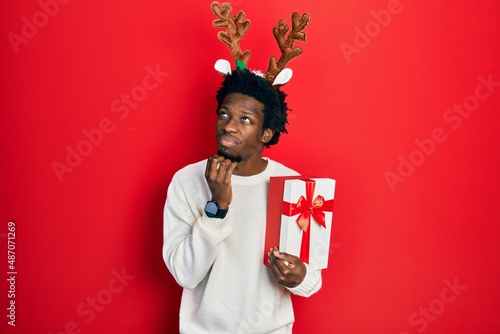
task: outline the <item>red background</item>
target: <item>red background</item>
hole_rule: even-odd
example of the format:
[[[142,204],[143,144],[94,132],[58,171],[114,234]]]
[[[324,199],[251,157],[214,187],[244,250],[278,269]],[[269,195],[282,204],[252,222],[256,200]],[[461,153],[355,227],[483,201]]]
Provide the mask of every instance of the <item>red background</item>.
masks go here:
[[[310,299],[295,298],[296,333],[500,333],[499,254],[499,156],[500,86],[482,87],[479,76],[500,83],[500,7],[497,2],[408,0],[326,1],[238,1],[234,2],[234,11],[244,9],[253,25],[241,45],[253,52],[249,67],[265,70],[268,57],[278,52],[271,30],[280,18],[289,19],[291,11],[311,13],[303,56],[289,63],[296,76],[283,89],[289,94],[290,116],[289,134],[265,154],[303,173],[336,178],[337,186],[330,266],[324,273],[324,287]],[[71,1],[28,0],[4,3],[0,22],[1,74],[1,114],[0,268],[1,333],[176,333],[181,292],[161,260],[162,212],[167,187],[175,170],[211,155],[215,148],[215,92],[221,80],[212,67],[217,58],[229,58],[229,50],[217,40],[209,1]],[[9,220],[16,223],[16,327],[8,326],[7,230]],[[67,165],[68,149],[78,149],[88,154],[58,177],[53,167],[54,162]],[[417,166],[407,171],[391,186],[386,178],[387,171],[396,175],[402,159],[411,159]],[[448,108],[466,103],[471,112],[467,117],[449,119]],[[103,121],[108,132],[94,138],[95,145],[85,146],[85,132],[98,128]],[[151,90],[140,90],[149,68],[158,68],[162,76],[146,82]],[[133,94],[139,100],[126,116],[122,96]],[[430,145],[433,130],[442,128],[441,142]],[[357,46],[357,52],[345,56],[341,48]],[[415,142],[427,142],[427,155]],[[48,10],[52,16],[43,13],[43,4],[53,4]],[[393,11],[390,18],[381,14],[389,8]],[[446,283],[459,285],[454,293]],[[474,98],[478,86],[482,99]],[[122,282],[114,276],[124,272]]]

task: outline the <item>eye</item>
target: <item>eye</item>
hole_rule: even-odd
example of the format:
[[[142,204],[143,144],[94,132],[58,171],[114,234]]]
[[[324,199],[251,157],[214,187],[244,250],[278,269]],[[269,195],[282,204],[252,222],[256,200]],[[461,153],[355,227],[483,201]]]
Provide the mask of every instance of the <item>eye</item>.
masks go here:
[[[242,117],[241,119],[243,123],[250,124],[252,123],[252,119],[248,117],[244,116],[246,117]]]
[[[220,110],[218,114],[219,116],[219,118],[221,118],[225,119],[229,117],[229,114],[225,111],[224,110]]]

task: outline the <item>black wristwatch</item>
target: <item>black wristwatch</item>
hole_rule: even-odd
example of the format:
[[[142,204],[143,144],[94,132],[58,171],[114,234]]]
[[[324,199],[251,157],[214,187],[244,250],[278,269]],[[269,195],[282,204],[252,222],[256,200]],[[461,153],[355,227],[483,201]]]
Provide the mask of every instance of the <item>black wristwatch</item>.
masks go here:
[[[222,219],[225,217],[228,212],[229,208],[225,209],[222,209],[217,203],[217,202],[212,200],[207,202],[204,210],[207,216],[211,218],[218,218]]]

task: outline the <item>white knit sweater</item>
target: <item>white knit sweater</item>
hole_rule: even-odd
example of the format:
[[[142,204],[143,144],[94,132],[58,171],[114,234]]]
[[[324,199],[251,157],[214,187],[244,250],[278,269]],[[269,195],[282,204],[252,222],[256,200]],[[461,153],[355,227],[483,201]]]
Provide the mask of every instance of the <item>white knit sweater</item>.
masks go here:
[[[310,296],[321,288],[321,272],[313,270],[307,265],[307,273],[303,282],[295,288],[288,289],[278,283],[270,269],[263,264],[268,185],[270,176],[298,175],[299,174],[279,163],[268,159],[268,166],[262,173],[247,177],[232,175],[233,199],[225,219],[209,218],[204,213],[204,207],[211,194],[204,176],[206,160],[187,166],[175,174],[169,187],[164,213],[164,234],[163,257],[168,268],[175,279],[183,288],[180,312],[180,332],[189,334],[198,333],[234,334],[239,333],[291,333],[294,317],[290,292],[302,296]]]

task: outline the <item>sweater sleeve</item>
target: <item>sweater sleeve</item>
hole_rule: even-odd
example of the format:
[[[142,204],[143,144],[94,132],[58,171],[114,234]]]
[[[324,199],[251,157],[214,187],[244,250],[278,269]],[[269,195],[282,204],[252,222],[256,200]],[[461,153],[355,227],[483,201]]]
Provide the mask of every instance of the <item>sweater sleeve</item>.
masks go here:
[[[174,178],[168,189],[166,203],[164,209],[164,233],[163,258],[167,267],[179,285],[185,288],[193,289],[204,279],[216,258],[222,243],[231,233],[231,223],[226,219],[210,218],[204,214],[199,216],[189,206],[189,201],[179,182]]]
[[[322,285],[322,281],[321,270],[315,270],[306,263],[306,267],[307,271],[304,280],[297,286],[293,288],[287,288],[290,292],[296,295],[304,297],[309,297],[318,291],[319,291]]]

